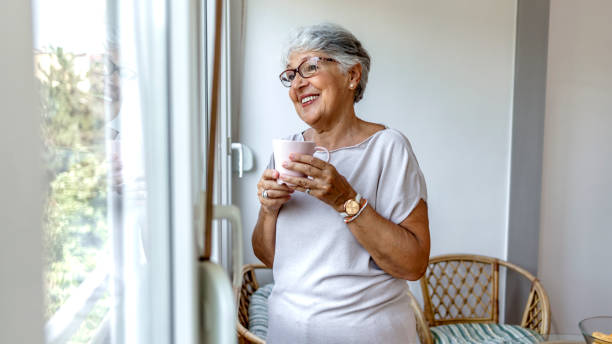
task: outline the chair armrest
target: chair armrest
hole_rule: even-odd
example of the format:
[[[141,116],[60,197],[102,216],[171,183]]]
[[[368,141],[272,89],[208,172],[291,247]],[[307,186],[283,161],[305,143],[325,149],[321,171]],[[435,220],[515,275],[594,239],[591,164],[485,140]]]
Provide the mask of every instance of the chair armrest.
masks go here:
[[[412,293],[408,289],[407,293],[410,300],[410,304],[414,314],[415,318],[417,331],[421,344],[432,344],[434,343],[432,335],[428,324],[426,320],[423,312],[418,302]]]

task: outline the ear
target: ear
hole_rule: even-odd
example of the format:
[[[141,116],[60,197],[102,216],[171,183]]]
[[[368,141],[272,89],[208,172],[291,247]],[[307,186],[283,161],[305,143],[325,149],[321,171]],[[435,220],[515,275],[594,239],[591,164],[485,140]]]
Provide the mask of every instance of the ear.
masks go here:
[[[361,78],[362,68],[361,64],[358,63],[350,68],[348,71],[349,80],[348,78],[348,82],[350,88],[351,83],[353,85],[352,89],[356,89],[356,88],[359,83]]]

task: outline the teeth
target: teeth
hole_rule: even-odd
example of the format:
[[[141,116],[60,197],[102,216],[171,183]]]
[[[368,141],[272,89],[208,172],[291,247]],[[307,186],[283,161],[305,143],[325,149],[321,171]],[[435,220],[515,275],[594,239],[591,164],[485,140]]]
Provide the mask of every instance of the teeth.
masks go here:
[[[319,97],[317,96],[310,96],[303,98],[301,102],[303,103],[301,104],[303,104],[310,101],[315,99]]]

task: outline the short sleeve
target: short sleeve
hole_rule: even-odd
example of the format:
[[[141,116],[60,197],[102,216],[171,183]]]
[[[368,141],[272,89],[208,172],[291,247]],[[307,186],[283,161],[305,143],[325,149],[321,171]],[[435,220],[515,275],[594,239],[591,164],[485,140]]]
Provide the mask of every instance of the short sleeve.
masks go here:
[[[376,209],[379,214],[393,222],[398,224],[405,220],[421,199],[427,202],[427,191],[424,177],[410,143],[407,138],[397,131],[394,131],[386,138],[380,162],[381,166],[376,197]]]

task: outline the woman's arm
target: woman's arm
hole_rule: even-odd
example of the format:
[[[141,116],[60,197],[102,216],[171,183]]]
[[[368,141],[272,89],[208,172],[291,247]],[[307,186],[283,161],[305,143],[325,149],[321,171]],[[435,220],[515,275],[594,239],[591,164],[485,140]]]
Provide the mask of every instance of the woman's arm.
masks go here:
[[[400,224],[396,224],[378,214],[370,205],[353,221],[348,224],[350,230],[363,247],[369,252],[378,266],[386,272],[395,277],[410,280],[417,280],[422,276],[428,265],[430,247],[429,228],[426,202],[420,200],[416,207]],[[304,192],[308,189],[310,195],[317,198],[331,206],[338,212],[344,211],[344,203],[349,199],[354,199],[357,193],[343,176],[338,173],[334,166],[312,156],[293,153],[290,157],[291,161],[284,163],[283,167],[303,173],[312,178],[303,178],[286,175],[280,175],[281,179],[295,185],[296,190]]]
[[[293,190],[286,185],[276,183],[279,176],[278,170],[266,169],[257,184],[258,196],[261,205],[257,222],[252,235],[252,244],[255,255],[267,266],[272,268],[274,259],[276,231],[276,222],[281,206],[290,199]]]
[[[276,223],[278,212],[275,214],[270,214],[266,212],[262,206],[260,209],[258,219],[252,234],[252,244],[255,256],[261,260],[267,267],[272,268],[274,259],[275,247]]]
[[[367,205],[363,212],[353,221],[347,225],[358,241],[370,254],[379,267],[394,277],[413,281],[418,279],[425,273],[429,260],[430,242],[427,204],[421,199],[417,205],[407,218],[398,225],[382,217],[371,207]]]

